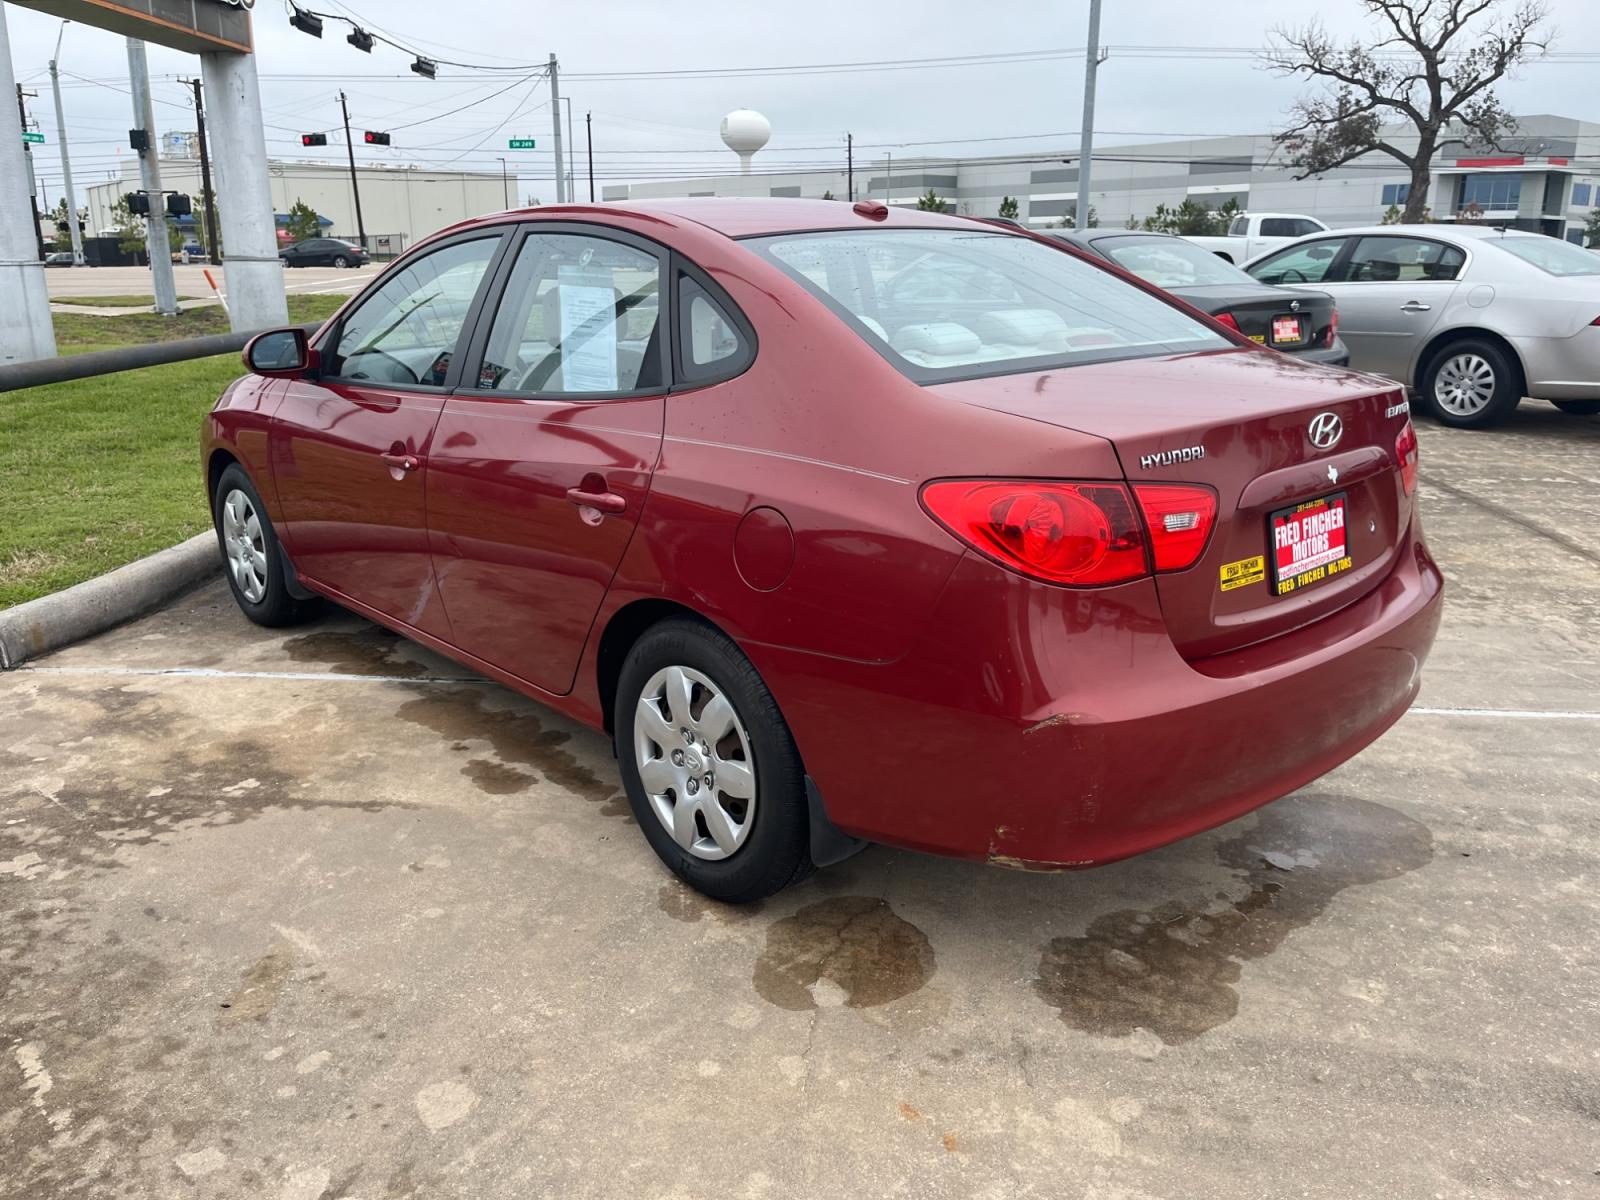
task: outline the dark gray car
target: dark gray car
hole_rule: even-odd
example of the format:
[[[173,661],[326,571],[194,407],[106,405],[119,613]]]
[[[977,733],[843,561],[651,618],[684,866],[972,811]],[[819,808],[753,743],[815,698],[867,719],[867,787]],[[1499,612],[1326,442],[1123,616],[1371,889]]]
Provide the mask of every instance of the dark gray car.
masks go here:
[[[1337,316],[1333,298],[1324,292],[1266,285],[1203,248],[1178,236],[1138,231],[1088,229],[1038,231],[1110,262],[1177,296],[1256,341],[1301,360],[1336,366],[1348,365],[1349,352],[1337,333]]]

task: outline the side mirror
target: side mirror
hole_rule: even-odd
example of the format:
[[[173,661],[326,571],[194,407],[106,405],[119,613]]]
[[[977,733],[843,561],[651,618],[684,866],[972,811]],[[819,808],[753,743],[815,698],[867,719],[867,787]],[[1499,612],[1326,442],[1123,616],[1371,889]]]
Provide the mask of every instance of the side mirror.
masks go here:
[[[301,376],[316,368],[318,353],[310,347],[306,331],[297,327],[264,332],[254,337],[245,347],[242,355],[244,364],[252,373],[270,378],[288,378]]]

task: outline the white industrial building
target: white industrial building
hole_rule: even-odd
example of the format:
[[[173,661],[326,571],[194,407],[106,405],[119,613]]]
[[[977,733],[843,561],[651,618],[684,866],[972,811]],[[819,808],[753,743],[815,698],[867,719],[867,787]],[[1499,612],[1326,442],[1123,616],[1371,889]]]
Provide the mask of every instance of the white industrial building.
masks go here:
[[[398,252],[439,229],[468,218],[503,210],[517,204],[516,181],[497,172],[445,171],[421,168],[362,165],[357,169],[362,215],[370,249],[381,255]],[[281,240],[283,219],[297,201],[306,203],[332,224],[324,225],[324,234],[356,240],[358,230],[351,176],[347,165],[273,160],[268,166],[273,209],[278,214]],[[124,194],[139,187],[137,160],[124,164],[122,178],[89,187],[86,200],[90,225],[94,232],[109,231],[114,222],[111,210]],[[202,194],[199,160],[180,157],[161,159],[162,187],[196,198]]]
[[[1336,227],[1377,223],[1391,204],[1404,202],[1410,176],[1396,160],[1375,152],[1313,179],[1298,179],[1269,136],[1255,136],[1095,146],[1090,201],[1103,227],[1120,226],[1191,199],[1217,208],[1234,199],[1242,209],[1308,214]],[[1520,119],[1517,134],[1500,149],[1485,152],[1451,141],[1437,155],[1429,204],[1433,220],[1453,221],[1466,209],[1474,216],[1577,241],[1600,196],[1600,124],[1541,114]],[[932,189],[953,213],[995,217],[1005,196],[1019,201],[1019,220],[1038,227],[1057,223],[1074,210],[1078,199],[1077,145],[1055,150],[972,158],[857,156],[852,194],[910,206]],[[604,187],[603,200],[704,196],[848,197],[851,183],[842,164],[783,174],[762,172],[760,153],[740,155],[748,173]],[[1403,139],[1403,130],[1385,131],[1389,141]]]

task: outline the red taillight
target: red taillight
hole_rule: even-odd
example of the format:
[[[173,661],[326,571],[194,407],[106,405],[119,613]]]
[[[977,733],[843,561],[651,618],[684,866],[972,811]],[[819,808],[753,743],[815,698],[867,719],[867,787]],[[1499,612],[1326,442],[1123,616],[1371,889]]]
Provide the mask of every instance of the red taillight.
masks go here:
[[[1234,316],[1229,312],[1221,312],[1223,313],[1213,314],[1214,320],[1230,329],[1237,334],[1242,332]]]
[[[928,512],[954,535],[1009,568],[1038,579],[1076,587],[1100,586],[1124,582],[1148,574],[1144,537],[1127,488],[1121,483],[953,480],[930,483],[922,489],[921,498]]]
[[[1217,497],[1208,487],[1180,484],[1138,484],[1133,489],[1144,517],[1149,536],[1155,570],[1159,572],[1184,570],[1194,565],[1202,554],[1216,521]]]
[[[1411,421],[1408,419],[1396,438],[1395,446],[1396,458],[1400,465],[1402,482],[1404,493],[1408,496],[1414,492],[1417,483],[1418,465],[1418,441]]]
[[[1326,337],[1325,346],[1331,348],[1334,344],[1337,336],[1338,324],[1338,314],[1336,306],[1331,312],[1330,317],[1330,321]]]

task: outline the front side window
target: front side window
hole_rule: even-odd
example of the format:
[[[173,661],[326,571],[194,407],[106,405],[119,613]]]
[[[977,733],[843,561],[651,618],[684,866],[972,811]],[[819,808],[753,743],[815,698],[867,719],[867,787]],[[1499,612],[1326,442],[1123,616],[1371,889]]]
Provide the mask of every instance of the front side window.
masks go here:
[[[1247,267],[1246,272],[1260,282],[1273,285],[1289,285],[1338,281],[1328,273],[1346,239],[1342,238],[1330,238],[1292,247],[1269,256]]]
[[[614,395],[663,386],[658,333],[661,267],[657,256],[621,242],[582,234],[534,232],[524,240],[491,327],[475,386],[481,389],[532,394]]]
[[[1229,348],[1232,343],[1178,309],[1078,257],[1026,238],[986,231],[871,229],[762,237],[745,243],[813,292],[910,378],[925,383],[1102,361]]]
[[[1344,279],[1351,282],[1392,282],[1449,281],[1457,278],[1465,262],[1465,254],[1459,248],[1428,239],[1393,236],[1361,237],[1344,268]]]
[[[1600,275],[1600,256],[1557,239],[1543,236],[1515,237],[1507,236],[1488,243],[1505,251],[1551,275],[1559,277]]]
[[[342,324],[327,360],[327,374],[340,378],[403,385],[442,385],[464,324],[500,240],[497,234],[454,244],[415,258],[386,279]]]
[[[1155,235],[1128,235],[1099,238],[1093,242],[1093,247],[1141,278],[1164,288],[1246,283],[1253,282],[1242,270],[1202,247],[1180,238]]]

